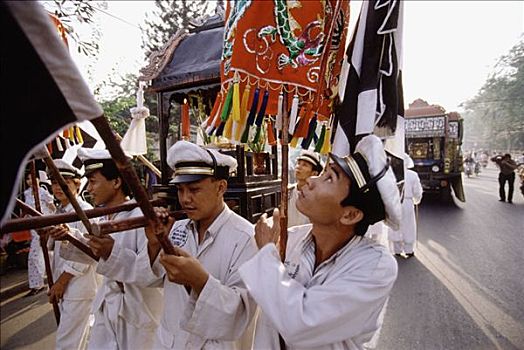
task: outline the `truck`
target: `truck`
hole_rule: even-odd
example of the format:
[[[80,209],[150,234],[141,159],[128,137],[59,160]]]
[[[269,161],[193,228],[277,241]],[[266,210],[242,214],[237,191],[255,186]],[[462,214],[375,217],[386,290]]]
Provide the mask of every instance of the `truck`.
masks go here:
[[[451,201],[451,191],[453,190],[455,197],[465,203],[465,197],[462,180],[463,162],[463,157],[461,148],[463,135],[463,120],[458,112],[448,112],[442,107],[438,105],[431,105],[421,99],[416,99],[405,112],[405,127],[406,147],[415,165],[413,170],[418,174],[423,188],[426,193],[437,193],[443,201]]]

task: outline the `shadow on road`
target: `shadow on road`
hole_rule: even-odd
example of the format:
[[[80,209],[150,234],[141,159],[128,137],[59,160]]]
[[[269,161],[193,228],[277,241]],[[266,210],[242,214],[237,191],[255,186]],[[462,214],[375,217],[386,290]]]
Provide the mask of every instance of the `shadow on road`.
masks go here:
[[[465,309],[462,301],[458,300],[449,289],[416,257],[408,260],[400,259],[398,278],[390,297],[382,331],[376,350],[388,350],[392,348],[405,349],[476,349],[492,349],[496,348],[511,349],[517,349],[517,346],[495,330],[486,327],[471,316],[471,312]],[[438,300],[449,300],[445,305]]]
[[[52,340],[54,345],[54,334],[56,330],[56,324],[51,305],[47,302],[48,298],[45,292],[33,297],[23,298],[21,293],[19,296],[10,299],[6,302],[2,303],[1,310],[0,333],[1,331],[1,349],[13,349],[22,348],[26,349],[37,348],[41,348],[41,345],[34,344],[39,342],[44,338],[53,336]]]

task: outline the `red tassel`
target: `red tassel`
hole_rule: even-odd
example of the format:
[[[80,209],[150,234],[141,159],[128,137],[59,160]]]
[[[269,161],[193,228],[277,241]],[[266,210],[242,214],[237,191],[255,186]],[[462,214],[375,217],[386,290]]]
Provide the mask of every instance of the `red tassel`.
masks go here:
[[[181,107],[181,121],[182,139],[187,140],[190,138],[190,126],[189,107],[189,103],[186,102],[188,101],[183,101],[185,102]]]
[[[267,130],[268,144],[272,146],[277,145],[277,143],[273,127],[273,124],[270,118],[267,123]]]
[[[306,113],[304,113],[304,114],[301,118],[298,126],[296,131],[294,135],[295,136],[298,138],[303,138],[307,137],[310,119],[311,118],[308,118]]]

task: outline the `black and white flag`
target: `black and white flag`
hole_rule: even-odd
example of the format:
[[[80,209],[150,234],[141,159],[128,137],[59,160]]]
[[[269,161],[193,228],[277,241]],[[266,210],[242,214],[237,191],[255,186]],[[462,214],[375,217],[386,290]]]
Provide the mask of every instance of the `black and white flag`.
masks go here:
[[[332,152],[341,156],[348,155],[362,136],[373,133],[380,137],[393,136],[397,123],[397,116],[403,116],[404,112],[401,73],[402,69],[401,65],[403,8],[403,2],[399,0],[375,0],[362,2],[362,7],[355,31],[347,51],[348,61],[350,66],[346,82],[343,95],[343,101],[335,112],[337,129],[334,138]]]
[[[1,168],[0,191],[0,224],[8,217],[14,204],[16,189],[29,156],[38,148],[53,139],[60,130],[77,122],[102,116],[103,112],[100,106],[96,103],[92,94],[72,60],[66,47],[59,37],[48,15],[37,1],[1,1],[0,6],[0,21],[2,36],[0,62],[2,68],[0,135]]]

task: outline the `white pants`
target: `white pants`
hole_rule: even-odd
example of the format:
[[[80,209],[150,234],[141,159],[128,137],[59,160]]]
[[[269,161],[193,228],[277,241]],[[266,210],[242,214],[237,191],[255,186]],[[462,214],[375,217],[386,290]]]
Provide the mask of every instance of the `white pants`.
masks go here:
[[[60,323],[56,332],[56,349],[84,349],[86,344],[82,344],[89,332],[89,317],[92,299],[74,301],[70,300],[64,300],[59,304],[60,312]]]
[[[92,329],[88,345],[88,350],[117,349],[125,350],[130,349],[151,349],[155,335],[155,330],[147,328],[137,328],[130,324],[116,312],[110,312],[111,308],[106,307],[105,302],[95,314],[95,322]]]
[[[414,246],[413,242],[407,243],[409,242],[401,241],[390,241],[391,247],[390,245],[391,252],[392,250],[394,254],[399,254],[403,252],[407,254],[409,253],[413,253],[413,246]]]
[[[28,256],[28,274],[29,288],[34,289],[44,287],[44,281],[45,267],[43,254],[42,249],[40,245],[40,240],[38,235],[35,231],[31,231],[32,239],[30,245],[30,250]]]

